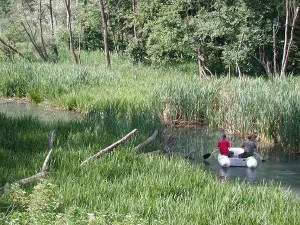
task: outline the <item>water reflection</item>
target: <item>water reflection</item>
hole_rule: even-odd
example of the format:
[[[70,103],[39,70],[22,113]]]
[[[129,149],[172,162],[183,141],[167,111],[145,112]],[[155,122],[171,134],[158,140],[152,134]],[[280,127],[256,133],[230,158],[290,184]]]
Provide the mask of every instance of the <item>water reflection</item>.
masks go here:
[[[254,182],[257,181],[257,168],[239,167],[233,167],[225,168],[220,166],[218,170],[218,177],[224,179],[228,179],[236,177],[238,177],[241,179],[239,180],[252,181]]]
[[[63,121],[78,120],[83,119],[81,115],[77,113],[72,113],[53,108],[43,107],[41,106],[28,103],[1,103],[0,106],[0,113],[4,113],[8,116],[14,117],[18,117],[29,116],[36,117],[40,120],[45,122],[58,121]]]

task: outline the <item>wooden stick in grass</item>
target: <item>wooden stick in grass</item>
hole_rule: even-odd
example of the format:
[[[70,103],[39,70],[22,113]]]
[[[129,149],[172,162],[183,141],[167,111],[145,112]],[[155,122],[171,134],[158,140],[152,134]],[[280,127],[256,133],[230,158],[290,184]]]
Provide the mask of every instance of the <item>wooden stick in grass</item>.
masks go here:
[[[153,155],[160,154],[160,150],[156,150],[156,151],[145,153],[145,155]]]
[[[32,176],[16,181],[15,181],[10,185],[20,184],[18,185],[23,185],[33,181],[34,180],[38,178],[40,178],[51,173],[47,172],[46,171],[46,167],[52,153],[53,149],[52,150],[53,144],[53,137],[54,131],[51,131],[49,135],[49,146],[50,150],[45,159],[42,167],[40,172]],[[0,191],[4,190],[4,187],[0,187]]]
[[[135,147],[132,149],[137,151],[143,148],[155,140],[158,133],[157,129],[152,135],[152,136],[147,139],[147,140]]]
[[[186,158],[184,159],[188,159],[191,158],[192,154],[196,152],[193,148],[190,152],[191,153],[189,153],[183,157]]]
[[[90,160],[94,160],[104,154],[118,146],[122,143],[124,142],[132,136],[137,130],[138,129],[135,129],[129,133],[121,139],[113,144],[104,149],[100,151],[96,154],[90,157],[84,161],[82,162],[80,166],[83,166],[87,164]]]

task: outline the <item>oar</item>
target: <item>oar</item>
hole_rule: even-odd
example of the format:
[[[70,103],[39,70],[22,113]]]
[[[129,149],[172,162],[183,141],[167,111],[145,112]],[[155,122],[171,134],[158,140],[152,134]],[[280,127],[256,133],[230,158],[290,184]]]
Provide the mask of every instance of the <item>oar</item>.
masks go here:
[[[216,149],[216,150],[210,153],[208,153],[204,155],[203,156],[204,159],[206,159],[210,157],[210,155],[219,150],[220,149]]]
[[[268,162],[264,159],[259,155],[255,152],[253,153],[258,156],[262,161],[263,162]]]

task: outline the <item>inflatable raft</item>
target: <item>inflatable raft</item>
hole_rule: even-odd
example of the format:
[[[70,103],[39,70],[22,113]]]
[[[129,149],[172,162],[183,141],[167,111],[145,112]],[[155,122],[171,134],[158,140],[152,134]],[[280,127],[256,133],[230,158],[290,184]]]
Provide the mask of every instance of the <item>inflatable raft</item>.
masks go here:
[[[230,148],[229,150],[234,152],[234,153],[233,157],[227,157],[229,156],[219,154],[218,159],[218,163],[223,167],[241,167],[256,168],[257,166],[257,160],[252,156],[251,156],[247,158],[239,158],[238,155],[244,152],[244,149],[242,148]]]

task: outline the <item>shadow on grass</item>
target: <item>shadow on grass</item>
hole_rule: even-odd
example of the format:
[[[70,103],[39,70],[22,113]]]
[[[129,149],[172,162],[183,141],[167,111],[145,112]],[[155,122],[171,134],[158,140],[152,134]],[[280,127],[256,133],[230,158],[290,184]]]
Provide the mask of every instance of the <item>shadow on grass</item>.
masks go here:
[[[121,111],[116,104],[103,108],[101,112],[96,110],[84,116],[82,120],[60,121],[47,122],[39,120],[37,117],[27,116],[23,116],[19,118],[9,117],[4,114],[0,114],[0,169],[1,173],[0,182],[0,186],[35,174],[40,170],[44,160],[49,151],[48,142],[48,135],[51,130],[55,130],[53,148],[58,150],[53,152],[50,162],[50,170],[59,170],[61,166],[70,167],[65,169],[71,169],[78,164],[76,160],[81,161],[96,153],[95,150],[99,151],[117,141],[123,137],[133,129],[138,129],[138,133],[122,145],[126,147],[132,148],[142,142],[151,135],[156,130],[162,131],[163,128],[157,116],[147,109],[143,109],[131,108],[130,113],[126,110]],[[157,141],[155,148],[159,146],[161,142]]]

